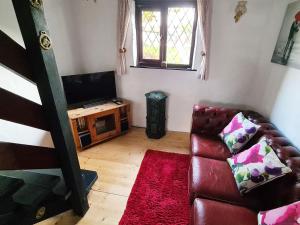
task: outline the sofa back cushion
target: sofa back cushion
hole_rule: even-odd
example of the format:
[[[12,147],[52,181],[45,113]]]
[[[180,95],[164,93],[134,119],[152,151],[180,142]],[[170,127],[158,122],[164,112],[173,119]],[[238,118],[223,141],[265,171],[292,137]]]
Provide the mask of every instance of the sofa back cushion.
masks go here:
[[[253,111],[247,110],[241,110],[222,107],[212,107],[200,105],[195,105],[193,109],[191,133],[196,133],[202,135],[211,135],[215,136],[219,134],[229,123],[232,119],[237,113],[242,112],[244,116],[252,122],[256,124],[267,123],[270,122],[258,113]],[[265,128],[268,129],[270,128]]]
[[[280,160],[272,148],[265,140],[261,140],[260,142],[254,145],[250,148],[232,157],[227,159],[228,162],[231,168],[239,190],[242,196],[253,189],[272,181],[292,172],[290,168],[280,161]]]
[[[229,149],[232,154],[235,154],[241,151],[242,149],[257,132],[260,127],[259,125],[255,124],[247,119],[243,114],[242,112],[241,112],[236,115],[235,115],[231,121],[222,131],[219,135],[225,143]]]
[[[215,107],[209,107],[205,106],[195,105],[194,108],[192,118],[192,126],[191,133],[196,133],[202,135],[211,135],[215,136],[219,134],[224,128],[232,119],[239,111],[234,109],[223,108]]]
[[[300,201],[287,205],[282,207],[267,211],[259,212],[258,217],[258,225],[284,225],[284,224],[288,225],[288,224],[292,225],[296,224],[300,224]]]

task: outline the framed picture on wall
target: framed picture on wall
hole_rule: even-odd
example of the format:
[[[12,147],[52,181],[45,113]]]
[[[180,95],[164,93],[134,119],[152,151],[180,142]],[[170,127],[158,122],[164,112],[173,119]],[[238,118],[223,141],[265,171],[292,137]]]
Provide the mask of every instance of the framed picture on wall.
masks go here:
[[[278,39],[273,54],[271,62],[294,67],[300,69],[300,0],[289,4],[287,9]]]

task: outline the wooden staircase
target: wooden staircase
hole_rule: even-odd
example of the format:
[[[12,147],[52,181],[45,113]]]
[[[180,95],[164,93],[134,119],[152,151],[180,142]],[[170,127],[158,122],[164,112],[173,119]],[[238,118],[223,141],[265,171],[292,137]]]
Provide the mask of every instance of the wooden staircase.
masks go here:
[[[60,169],[52,169],[50,170],[28,170],[0,171],[0,203],[1,201],[0,210],[0,225],[16,225],[14,224],[22,225],[33,224],[63,212],[72,208],[70,200],[71,192],[66,186]],[[97,176],[96,172],[82,170],[82,176],[85,187],[86,195],[88,193]]]
[[[77,215],[82,216],[87,212],[88,208],[87,194],[98,177],[95,171],[81,170],[77,156],[76,150],[68,118],[65,98],[51,45],[46,48],[42,45],[50,43],[41,41],[49,33],[44,16],[42,0],[12,0],[25,45],[26,50],[7,35],[0,29],[0,65],[32,83],[36,84],[43,105],[38,104],[0,87],[0,119],[20,124],[50,132],[55,147],[51,148],[6,142],[0,142],[0,225],[31,225],[70,209],[74,210]]]

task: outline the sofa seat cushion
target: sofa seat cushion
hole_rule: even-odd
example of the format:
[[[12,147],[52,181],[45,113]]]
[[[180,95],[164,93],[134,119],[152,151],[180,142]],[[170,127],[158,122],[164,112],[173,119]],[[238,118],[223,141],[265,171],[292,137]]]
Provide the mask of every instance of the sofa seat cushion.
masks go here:
[[[257,214],[254,212],[246,208],[225,203],[210,200],[202,199],[195,199],[193,206],[192,211],[191,219],[192,225],[220,225],[218,224],[227,225],[257,225]]]
[[[194,199],[198,197],[226,202],[237,205],[240,205],[256,209],[260,207],[260,201],[249,193],[247,196],[241,196],[239,192],[234,178],[230,167],[226,161],[223,161],[193,156],[191,160],[189,171],[189,195],[191,203],[192,203]]]
[[[202,157],[214,159],[226,161],[226,159],[232,156],[229,150],[222,140],[218,137],[206,136],[196,134],[192,134],[191,137],[191,155],[194,156],[200,156]]]

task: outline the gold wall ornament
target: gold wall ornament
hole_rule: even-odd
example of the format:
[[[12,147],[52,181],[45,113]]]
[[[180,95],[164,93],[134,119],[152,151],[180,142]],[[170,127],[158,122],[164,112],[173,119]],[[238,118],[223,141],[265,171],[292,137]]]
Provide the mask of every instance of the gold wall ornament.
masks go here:
[[[37,210],[36,215],[36,219],[38,219],[38,220],[44,217],[44,216],[46,212],[46,207],[41,207]]]
[[[236,23],[240,20],[241,16],[243,16],[247,11],[247,5],[246,7],[247,1],[245,0],[241,0],[243,1],[239,1],[237,5],[235,10],[235,14],[234,18]]]
[[[40,9],[41,8],[43,4],[42,0],[30,0],[31,5],[36,8]]]
[[[43,49],[48,50],[51,48],[52,44],[50,38],[45,31],[41,31],[40,33],[39,40],[40,45]]]

